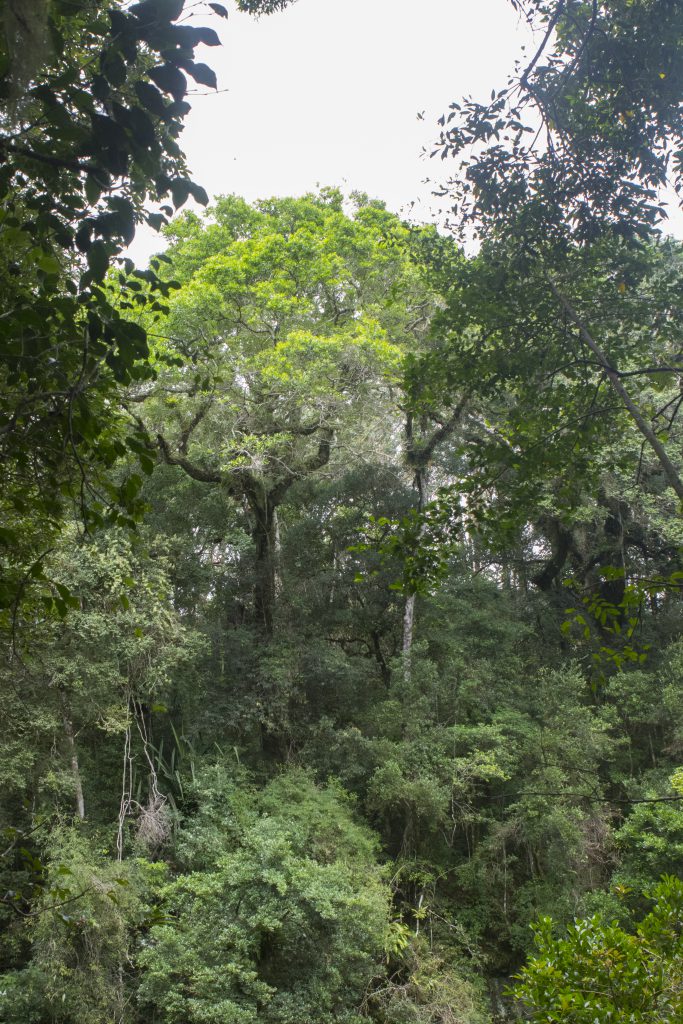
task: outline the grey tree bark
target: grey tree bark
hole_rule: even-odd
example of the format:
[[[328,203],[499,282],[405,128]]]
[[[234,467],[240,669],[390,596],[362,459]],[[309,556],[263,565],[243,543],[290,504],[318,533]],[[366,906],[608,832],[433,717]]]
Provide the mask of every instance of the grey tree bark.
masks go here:
[[[71,771],[73,780],[77,815],[82,821],[85,817],[85,809],[84,796],[72,718],[67,698],[64,690],[61,686],[59,690],[62,710],[63,725],[69,751]]]

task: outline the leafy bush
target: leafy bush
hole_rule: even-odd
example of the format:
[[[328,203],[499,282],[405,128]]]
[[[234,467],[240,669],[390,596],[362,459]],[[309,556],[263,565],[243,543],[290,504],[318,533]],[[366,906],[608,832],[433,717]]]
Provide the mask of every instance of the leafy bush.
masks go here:
[[[531,1019],[549,1024],[564,1022],[583,1024],[621,1020],[662,1024],[683,1020],[683,936],[680,929],[683,916],[683,881],[666,875],[650,894],[655,903],[652,910],[632,932],[612,923],[607,923],[598,916],[585,920],[578,920],[568,927],[565,937],[555,938],[552,919],[543,917],[535,928],[537,952],[521,973],[517,994],[530,1011]]]
[[[33,957],[26,968],[5,971],[0,977],[0,1020],[12,1024],[100,1024],[104,1021],[124,1020],[131,997],[134,936],[137,929],[146,926],[154,915],[146,900],[155,877],[164,873],[164,867],[136,860],[119,864],[107,858],[107,851],[74,830],[59,827],[46,845],[43,864],[39,868],[37,890],[29,916],[16,917],[16,929],[21,931],[21,941],[30,943]],[[4,935],[5,954],[12,948],[12,927]]]
[[[199,844],[202,821],[210,828],[214,846],[212,864],[204,847],[205,870],[189,872],[167,886],[163,895],[168,922],[154,927],[139,957],[142,974],[140,997],[144,1007],[154,1008],[152,1019],[174,1024],[244,1024],[257,1020],[274,1024],[294,1024],[305,1020],[350,1022],[357,1019],[357,1009],[381,959],[388,926],[388,890],[376,860],[376,846],[369,832],[354,822],[348,801],[337,787],[319,788],[301,771],[292,771],[272,781],[262,792],[228,786],[221,795],[216,771],[210,775],[204,793],[207,798],[196,823],[187,822],[192,857]]]

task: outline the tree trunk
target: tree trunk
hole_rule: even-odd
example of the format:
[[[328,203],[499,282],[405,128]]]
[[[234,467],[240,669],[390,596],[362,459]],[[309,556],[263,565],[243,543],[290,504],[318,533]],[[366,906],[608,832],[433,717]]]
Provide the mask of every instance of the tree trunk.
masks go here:
[[[411,679],[411,661],[413,637],[414,617],[416,598],[416,593],[409,593],[406,597],[403,621],[403,639],[402,643],[403,665],[404,678],[406,683],[410,683]]]
[[[412,663],[412,651],[416,597],[415,592],[411,592],[406,595],[404,611],[402,647],[404,680],[408,685],[411,681]],[[417,495],[416,510],[420,515],[426,503],[427,467],[423,465],[417,465],[415,470],[414,485]],[[421,527],[418,536],[418,545],[421,539],[423,531]]]
[[[278,512],[276,506],[272,512],[274,527],[273,531],[274,541],[272,553],[273,562],[274,584],[275,598],[278,599],[282,592],[283,586],[281,572],[281,541]]]
[[[84,798],[73,725],[65,692],[60,688],[60,699],[62,710],[63,724],[69,750],[72,775],[73,779],[77,814],[82,821],[85,817]]]
[[[381,646],[380,635],[378,631],[374,630],[371,635],[373,651],[381,673],[384,685],[389,688],[391,681],[391,671],[386,661]]]
[[[254,516],[254,526],[252,532],[255,551],[254,613],[256,626],[268,637],[272,636],[277,587],[276,582],[276,535],[277,525],[276,512],[269,495],[265,494],[262,500],[250,502]]]

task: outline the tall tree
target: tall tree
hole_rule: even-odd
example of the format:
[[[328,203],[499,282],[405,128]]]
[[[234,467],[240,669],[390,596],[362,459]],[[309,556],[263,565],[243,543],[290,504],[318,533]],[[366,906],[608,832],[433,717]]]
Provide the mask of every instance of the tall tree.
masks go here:
[[[170,314],[157,325],[159,359],[194,364],[160,371],[156,384],[133,391],[131,406],[142,410],[141,425],[157,437],[161,458],[200,482],[212,484],[246,507],[254,549],[254,621],[268,634],[272,633],[277,573],[277,512],[294,484],[325,468],[333,457],[355,461],[369,441],[376,447],[390,449],[393,440],[381,437],[376,413],[385,406],[392,381],[396,380],[402,350],[426,329],[432,299],[411,256],[410,231],[378,204],[359,197],[350,216],[343,211],[341,194],[331,191],[299,200],[273,200],[253,208],[236,199],[221,199],[204,225],[192,214],[172,230],[177,240],[169,252],[170,270],[183,285],[170,304]]]
[[[474,402],[484,411],[484,429],[470,434],[466,460],[469,470],[456,495],[444,501],[441,512],[447,520],[467,492],[467,513],[510,536],[526,520],[541,522],[533,507],[547,500],[558,515],[541,516],[549,530],[547,563],[530,577],[546,587],[571,555],[585,565],[566,527],[589,490],[599,504],[619,503],[611,467],[594,456],[621,433],[627,439],[619,457],[620,487],[634,488],[632,508],[656,490],[664,519],[683,500],[683,478],[677,448],[681,385],[678,251],[675,246],[657,243],[657,227],[662,221],[661,189],[666,183],[679,186],[681,167],[673,153],[680,137],[679,6],[669,3],[528,2],[514,4],[538,33],[534,54],[486,104],[469,99],[453,104],[443,119],[438,154],[464,157],[460,175],[443,187],[454,198],[454,228],[474,232],[482,244],[478,257],[454,267],[436,251],[435,265],[447,296],[446,312],[435,321],[436,330],[449,339],[442,388],[445,394],[454,375],[471,384]],[[626,572],[623,555],[612,543],[613,563],[603,550],[597,561],[607,571]],[[602,580],[601,589],[618,596],[619,586]]]
[[[680,192],[683,164],[680,158],[683,127],[680,104],[683,87],[681,64],[683,13],[675,0],[509,0],[540,40],[529,61],[520,64],[502,89],[494,89],[489,104],[469,98],[452,104],[440,122],[443,128],[437,150],[444,157],[466,154],[466,172],[450,183],[459,222],[472,224],[487,237],[516,237],[525,244],[551,241],[563,248],[570,240],[588,242],[608,231],[628,239],[647,236],[664,215],[660,190],[669,183]]]
[[[660,190],[668,184],[681,191],[683,165],[676,154],[683,132],[680,110],[683,85],[680,70],[681,10],[677,3],[615,0],[606,3],[558,0],[512,0],[541,38],[533,56],[486,105],[470,99],[454,104],[440,120],[443,128],[437,150],[444,157],[465,155],[463,172],[443,189],[454,196],[455,224],[476,230],[501,274],[516,275],[525,318],[535,319],[535,305],[548,310],[582,348],[585,362],[597,368],[657,461],[680,503],[683,499],[683,478],[644,405],[633,395],[629,379],[636,373],[678,371],[665,356],[654,365],[646,352],[639,365],[619,352],[602,322],[612,313],[616,298],[637,287],[642,278],[635,269],[639,242],[653,238],[666,213]],[[595,261],[584,255],[597,245],[596,257],[609,261],[615,295],[592,297],[593,307],[584,306],[586,288],[595,280]],[[666,303],[654,313],[655,322],[663,323],[668,315]],[[566,343],[560,357],[565,365],[572,357]],[[536,358],[545,361],[545,352],[538,348]]]
[[[129,312],[146,303],[158,307],[172,288],[151,269],[137,272],[123,254],[141,221],[158,228],[189,196],[205,204],[207,193],[190,179],[178,140],[189,107],[187,74],[201,86],[216,88],[215,72],[193,58],[197,45],[218,46],[216,30],[206,26],[180,19],[186,13],[184,0],[147,0],[131,5],[117,1],[108,4],[4,0],[0,38],[0,196],[1,200],[0,269],[5,305],[0,330],[3,354],[0,369],[0,455],[4,466],[1,609],[11,609],[21,599],[54,532],[74,505],[86,528],[117,518],[124,522],[137,514],[135,479],[118,488],[101,476],[128,449],[140,454],[143,468],[151,468],[148,440],[119,412],[118,388],[153,375],[145,333]],[[119,269],[126,302],[113,304],[106,282],[109,270]],[[285,5],[252,2],[246,7],[256,13]],[[227,16],[221,4],[205,4],[202,13]]]

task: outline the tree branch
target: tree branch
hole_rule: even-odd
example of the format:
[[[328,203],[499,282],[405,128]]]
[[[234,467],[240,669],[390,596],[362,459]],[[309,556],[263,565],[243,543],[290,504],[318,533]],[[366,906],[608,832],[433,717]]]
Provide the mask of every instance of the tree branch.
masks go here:
[[[682,503],[683,501],[683,482],[662,444],[652,428],[647,422],[623,385],[618,371],[613,367],[605,354],[590,333],[586,325],[569,301],[560,291],[552,278],[547,277],[550,289],[563,310],[578,329],[582,340],[599,361],[613,388],[619,396],[641,434],[646,440],[658,458],[669,484]]]
[[[566,0],[560,0],[553,16],[550,20],[545,35],[534,56],[519,80],[522,87],[529,88],[529,84],[528,79],[541,57],[552,34],[564,10],[566,4]]]
[[[49,166],[78,173],[86,173],[101,170],[96,164],[84,163],[74,160],[52,156],[48,154],[42,154],[28,148],[0,140],[0,153],[5,152],[13,153]]]
[[[207,483],[223,483],[224,479],[221,473],[213,470],[210,470],[193,463],[183,455],[173,455],[165,438],[161,434],[157,434],[157,442],[162,459],[166,464],[180,466],[188,476],[197,481]]]
[[[211,399],[200,406],[190,420],[185,428],[181,431],[179,445],[179,451],[184,458],[187,454],[187,450],[190,437],[193,432],[207,413],[211,405]]]

